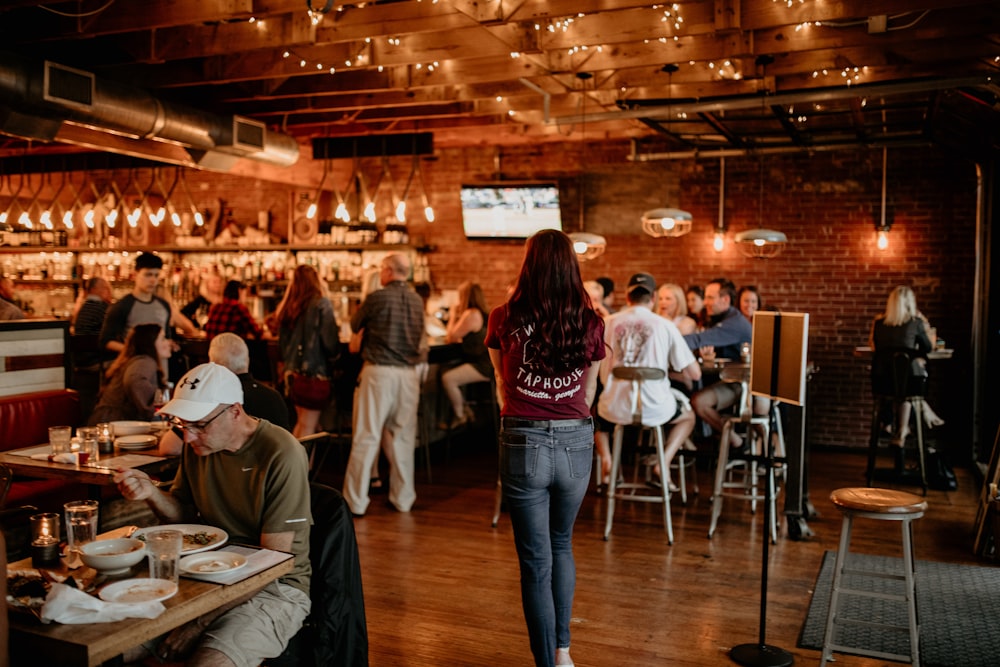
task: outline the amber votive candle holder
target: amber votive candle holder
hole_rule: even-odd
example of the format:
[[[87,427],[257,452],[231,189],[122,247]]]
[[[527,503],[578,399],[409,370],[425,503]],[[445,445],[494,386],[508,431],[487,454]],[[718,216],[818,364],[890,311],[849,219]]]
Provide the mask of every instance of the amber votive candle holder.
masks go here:
[[[59,513],[40,513],[30,517],[32,539],[30,549],[33,565],[38,566],[50,565],[59,562],[59,544],[60,540]]]

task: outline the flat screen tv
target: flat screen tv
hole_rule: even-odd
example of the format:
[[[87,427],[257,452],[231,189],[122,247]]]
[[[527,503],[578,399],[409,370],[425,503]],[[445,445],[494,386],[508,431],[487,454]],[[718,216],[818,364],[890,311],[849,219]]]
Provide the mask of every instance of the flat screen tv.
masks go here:
[[[542,229],[562,229],[561,221],[558,183],[540,183],[509,182],[505,183],[461,185],[461,201],[464,232],[468,239],[525,239]]]

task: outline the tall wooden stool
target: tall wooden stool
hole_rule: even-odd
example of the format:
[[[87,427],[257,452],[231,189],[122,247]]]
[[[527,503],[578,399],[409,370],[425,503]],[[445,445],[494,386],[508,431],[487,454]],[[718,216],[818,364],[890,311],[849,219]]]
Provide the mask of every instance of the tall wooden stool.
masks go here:
[[[928,506],[926,500],[916,495],[905,492],[885,489],[856,487],[835,490],[831,495],[831,500],[843,514],[842,530],[835,565],[831,596],[820,665],[824,667],[836,651],[893,660],[908,661],[919,667],[919,631],[915,595],[914,572],[914,558],[912,546],[912,521],[923,516]],[[903,575],[851,569],[846,568],[852,528],[854,518],[865,518],[883,521],[897,521],[902,522]],[[908,632],[910,643],[910,655],[892,654],[843,645],[835,642],[835,626],[844,624],[866,625],[884,629]],[[908,626],[893,625],[852,618],[840,618],[841,593],[864,597],[904,601],[907,606]],[[866,591],[848,588],[841,583],[844,574],[865,576],[904,581],[904,590],[902,594]]]
[[[611,370],[615,378],[632,382],[631,397],[631,424],[652,431],[662,482],[657,494],[650,494],[651,488],[649,484],[636,480],[632,482],[618,482],[621,460],[623,434],[626,424],[616,424],[613,434],[612,457],[612,470],[607,492],[608,503],[604,535],[604,539],[608,540],[613,522],[616,500],[629,501],[654,502],[663,504],[664,524],[669,544],[673,545],[673,535],[670,506],[669,471],[665,459],[663,431],[663,425],[647,426],[642,424],[641,388],[644,380],[661,380],[667,375],[663,369],[646,367],[618,367]],[[642,432],[638,440],[642,441]]]
[[[726,419],[721,436],[712,497],[712,509],[708,537],[712,539],[722,512],[723,498],[728,497],[750,502],[752,511],[756,511],[757,501],[770,501],[770,523],[769,530],[772,543],[776,543],[777,538],[776,487],[774,466],[765,465],[764,483],[771,487],[766,491],[758,488],[758,458],[768,456],[772,437],[776,438],[775,452],[780,456],[784,454],[784,442],[780,422],[781,416],[777,411],[776,402],[772,401],[768,415],[753,415],[753,399],[749,389],[749,365],[741,364],[723,368],[722,379],[728,382],[739,382],[741,388],[737,414]],[[730,433],[741,424],[746,428],[747,440],[743,448],[749,460],[742,460],[739,453],[730,461]],[[772,430],[772,418],[777,420]],[[735,470],[736,466],[743,466],[740,471]]]

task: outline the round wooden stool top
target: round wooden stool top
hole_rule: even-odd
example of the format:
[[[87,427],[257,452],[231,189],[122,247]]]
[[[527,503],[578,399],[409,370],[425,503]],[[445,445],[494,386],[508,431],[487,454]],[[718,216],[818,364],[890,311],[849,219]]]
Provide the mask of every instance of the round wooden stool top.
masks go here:
[[[891,515],[919,514],[925,512],[928,506],[926,500],[919,496],[906,492],[887,489],[864,487],[839,488],[831,493],[830,499],[841,511],[855,511]]]

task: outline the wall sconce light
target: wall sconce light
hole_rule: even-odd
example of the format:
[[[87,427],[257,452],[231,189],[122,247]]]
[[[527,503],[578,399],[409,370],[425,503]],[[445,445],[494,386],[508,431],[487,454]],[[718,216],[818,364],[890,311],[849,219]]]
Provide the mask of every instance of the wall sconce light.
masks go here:
[[[645,212],[642,217],[642,228],[645,233],[655,238],[668,237],[679,237],[691,231],[693,217],[689,212],[674,208],[657,208]]]
[[[591,233],[581,232],[575,232],[568,235],[573,245],[573,248],[577,255],[578,261],[588,261],[600,256],[605,252],[607,243],[603,236]]]

